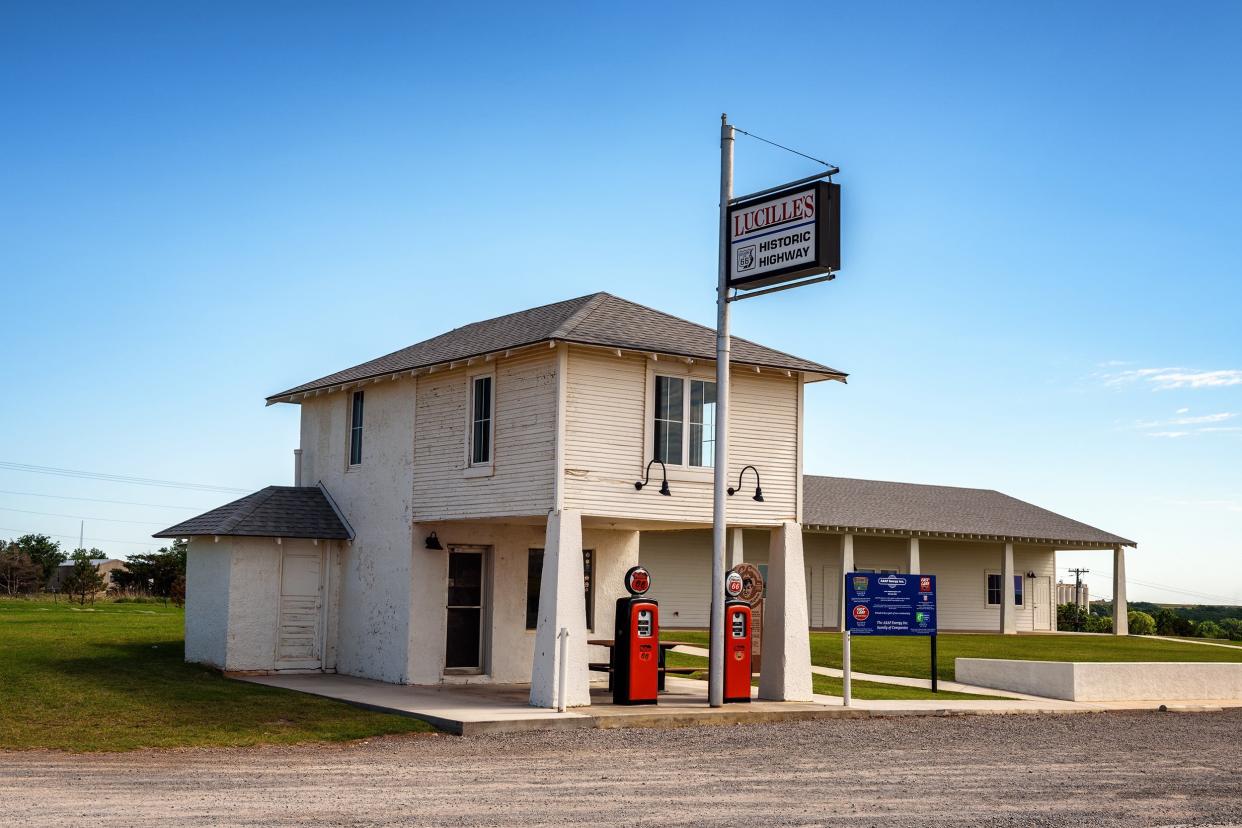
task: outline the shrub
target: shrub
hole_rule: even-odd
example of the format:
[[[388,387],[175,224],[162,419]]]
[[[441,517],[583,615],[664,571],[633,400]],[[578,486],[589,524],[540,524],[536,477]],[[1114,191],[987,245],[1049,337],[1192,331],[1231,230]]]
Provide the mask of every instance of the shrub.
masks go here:
[[[1112,632],[1113,626],[1113,620],[1111,616],[1107,616],[1089,615],[1086,621],[1086,632],[1099,633],[1108,633]]]
[[[1209,620],[1205,620],[1196,624],[1194,633],[1196,637],[1211,638],[1226,638],[1225,630],[1218,624]]]
[[[1154,618],[1146,612],[1138,611],[1128,611],[1128,625],[1129,633],[1133,635],[1154,635],[1156,631],[1156,624]]]
[[[1225,636],[1234,641],[1242,641],[1242,619],[1234,618],[1224,618],[1219,623]]]
[[[1057,605],[1057,631],[1074,631],[1078,632],[1085,631],[1088,613],[1084,608],[1072,603]]]

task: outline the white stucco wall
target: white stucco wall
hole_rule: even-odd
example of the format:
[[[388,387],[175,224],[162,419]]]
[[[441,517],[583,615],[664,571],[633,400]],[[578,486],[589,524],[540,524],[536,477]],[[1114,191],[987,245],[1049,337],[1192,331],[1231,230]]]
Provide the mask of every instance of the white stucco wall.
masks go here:
[[[187,553],[185,618],[185,661],[195,663],[200,663],[223,669],[226,661],[228,630],[229,585],[232,556],[232,544],[227,542],[216,544],[211,537],[190,539]]]
[[[232,671],[267,671],[275,668],[277,627],[279,614],[281,546],[270,538],[228,538],[231,549],[231,572],[229,582],[229,619],[226,669]],[[287,544],[309,544],[309,541],[283,541]]]
[[[353,542],[341,545],[338,615],[334,622],[336,638],[332,643],[338,672],[397,683],[409,682],[411,675],[409,644],[412,590],[414,537],[411,526],[416,382],[409,377],[394,381],[386,379],[364,386],[364,428],[361,466],[348,468],[350,392],[344,392],[308,399],[302,403],[301,443],[303,484],[322,481],[357,534]]]

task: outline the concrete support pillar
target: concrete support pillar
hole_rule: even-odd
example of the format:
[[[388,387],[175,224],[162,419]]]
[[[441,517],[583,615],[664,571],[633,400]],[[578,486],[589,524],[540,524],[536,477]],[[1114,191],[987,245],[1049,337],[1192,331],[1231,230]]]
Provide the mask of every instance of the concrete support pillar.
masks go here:
[[[743,530],[739,528],[730,529],[729,542],[728,569],[731,569],[744,562],[744,555]]]
[[[565,707],[590,705],[585,606],[581,514],[576,509],[550,512],[547,522],[537,627],[531,677],[530,705],[555,709],[558,705],[558,687],[561,643],[557,636],[562,627],[569,630],[566,666]]]
[[[839,606],[838,617],[838,626],[840,630],[845,631],[845,602],[846,577],[855,567],[854,557],[853,536],[848,534],[842,536],[841,545],[842,552],[841,575],[837,597]]]
[[[767,592],[762,631],[762,663],[758,697],[765,699],[788,701],[812,701],[812,688],[806,586],[801,525],[788,520],[770,532]]]
[[[1113,634],[1121,636],[1128,635],[1128,604],[1126,590],[1125,561],[1125,551],[1123,546],[1118,545],[1114,547],[1113,585]]]
[[[919,538],[915,537],[911,537],[908,542],[908,574],[921,574],[921,569]]]
[[[1001,571],[1002,601],[1000,609],[1000,633],[1005,634],[1017,634],[1017,618],[1014,574],[1014,553],[1013,544],[1007,542],[1004,547]]]

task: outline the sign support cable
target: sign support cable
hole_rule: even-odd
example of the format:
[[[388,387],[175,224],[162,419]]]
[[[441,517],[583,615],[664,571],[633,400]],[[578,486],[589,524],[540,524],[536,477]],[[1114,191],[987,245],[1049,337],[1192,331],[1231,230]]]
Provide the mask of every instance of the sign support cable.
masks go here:
[[[725,564],[727,523],[726,519],[728,460],[728,418],[730,345],[729,322],[729,271],[728,216],[733,187],[733,165],[734,127],[728,123],[726,114],[721,115],[721,129],[720,226],[717,306],[717,393],[715,435],[713,519],[712,596],[710,616],[709,669],[709,707],[723,707],[724,687],[724,612]]]

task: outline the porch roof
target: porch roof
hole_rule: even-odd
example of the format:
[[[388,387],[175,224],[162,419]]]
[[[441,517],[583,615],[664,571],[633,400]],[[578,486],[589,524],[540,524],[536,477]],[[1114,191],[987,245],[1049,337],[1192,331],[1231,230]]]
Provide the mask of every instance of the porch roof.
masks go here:
[[[158,538],[176,538],[211,535],[353,540],[353,530],[338,510],[326,490],[321,485],[312,487],[270,486],[232,502],[182,522],[153,535]]]
[[[993,490],[806,475],[804,479],[803,525],[828,531],[954,537],[1081,547],[1138,546],[1135,542]]]

